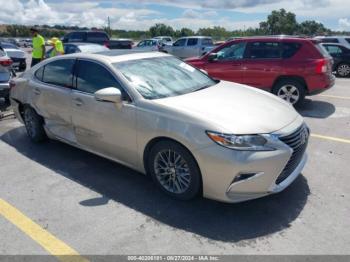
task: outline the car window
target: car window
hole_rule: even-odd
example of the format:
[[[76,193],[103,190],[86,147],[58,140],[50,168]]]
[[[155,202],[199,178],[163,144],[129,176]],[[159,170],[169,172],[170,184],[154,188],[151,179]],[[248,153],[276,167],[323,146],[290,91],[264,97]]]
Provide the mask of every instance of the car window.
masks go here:
[[[281,58],[281,54],[280,43],[278,42],[252,42],[254,43],[250,43],[250,47],[249,49],[248,56],[246,57],[253,59],[274,59]]]
[[[171,42],[173,40],[170,38],[163,38],[163,40],[165,40],[167,42]]]
[[[101,32],[89,32],[87,35],[87,39],[88,43],[90,41],[96,42],[97,40],[97,42],[102,41],[107,41],[109,40],[107,35],[105,33]]]
[[[62,60],[57,60],[52,62],[45,65],[43,77],[43,82],[50,84],[52,84],[67,87],[72,87],[72,73],[75,62],[75,60],[73,59],[60,59]]]
[[[136,46],[140,47],[144,47],[146,42],[144,41],[143,41],[139,42],[140,43]]]
[[[177,40],[174,44],[174,46],[185,46],[187,40],[188,39],[185,38]]]
[[[92,94],[101,89],[109,87],[114,87],[120,89],[119,85],[111,73],[104,67],[94,62],[88,61],[79,60],[76,73],[77,81],[77,89],[83,92]]]
[[[339,40],[336,38],[321,38],[321,40],[320,38],[321,42],[326,43],[339,43]]]
[[[77,46],[76,48],[74,45],[65,45],[64,50],[65,48],[65,54],[70,54],[78,52]]]
[[[324,45],[324,46],[329,53],[329,54],[334,55],[341,54],[343,53],[342,49],[338,46],[332,45]]]
[[[286,42],[282,44],[282,56],[284,59],[293,57],[298,51],[301,47],[301,45],[300,43],[290,42]]]
[[[189,38],[187,42],[187,46],[196,46],[198,43],[198,38]]]
[[[350,44],[350,38],[349,38],[344,39]]]
[[[230,45],[223,48],[217,52],[217,60],[234,60],[241,59],[243,58],[246,47],[246,43],[244,42],[240,42],[238,43],[234,43]]]
[[[205,46],[213,46],[214,44],[211,38],[205,38],[203,39],[202,40],[202,45]]]
[[[39,68],[35,73],[36,74],[34,74],[37,79],[41,81],[43,80],[43,75],[45,66],[43,66]]]
[[[84,41],[85,35],[87,33],[81,32],[72,32],[74,33],[70,33],[68,36],[68,41],[73,42],[80,42]]]

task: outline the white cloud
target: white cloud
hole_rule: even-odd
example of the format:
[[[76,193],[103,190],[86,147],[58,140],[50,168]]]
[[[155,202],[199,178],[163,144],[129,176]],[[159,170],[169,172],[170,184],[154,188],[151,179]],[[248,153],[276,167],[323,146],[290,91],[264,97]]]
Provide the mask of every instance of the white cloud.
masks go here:
[[[342,31],[346,31],[350,30],[350,19],[346,18],[340,18],[338,21],[339,28],[338,30]]]

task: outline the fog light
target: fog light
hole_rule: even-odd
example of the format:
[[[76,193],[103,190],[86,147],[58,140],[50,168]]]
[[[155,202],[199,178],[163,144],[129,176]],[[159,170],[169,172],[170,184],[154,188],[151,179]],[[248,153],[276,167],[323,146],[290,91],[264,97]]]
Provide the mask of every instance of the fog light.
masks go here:
[[[262,172],[258,173],[244,173],[237,175],[234,179],[232,183],[233,184],[240,181],[246,180],[253,177],[257,175],[260,175],[264,173]]]

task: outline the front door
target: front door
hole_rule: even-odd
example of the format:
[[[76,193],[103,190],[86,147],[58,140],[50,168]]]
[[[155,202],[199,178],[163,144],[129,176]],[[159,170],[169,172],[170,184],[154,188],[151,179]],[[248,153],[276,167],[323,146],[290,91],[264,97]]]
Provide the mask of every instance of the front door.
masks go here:
[[[130,101],[126,101],[121,105],[109,102],[97,101],[94,97],[94,93],[102,88],[113,87],[121,89],[122,93],[125,93],[111,71],[105,66],[92,61],[82,60],[78,60],[75,73],[76,77],[76,89],[72,94],[72,120],[78,144],[92,151],[117,160],[126,164],[133,164],[137,156],[136,131],[136,111],[134,106]]]
[[[211,76],[218,79],[223,80],[239,83],[242,83],[243,79],[243,71],[244,55],[246,46],[246,42],[236,42],[229,45],[224,46],[223,48],[217,51],[217,58],[212,61],[208,61],[204,68],[209,74]]]
[[[181,57],[179,58],[185,57],[185,51],[187,40],[186,38],[183,38],[178,40],[173,44],[172,49],[172,53],[174,56]]]

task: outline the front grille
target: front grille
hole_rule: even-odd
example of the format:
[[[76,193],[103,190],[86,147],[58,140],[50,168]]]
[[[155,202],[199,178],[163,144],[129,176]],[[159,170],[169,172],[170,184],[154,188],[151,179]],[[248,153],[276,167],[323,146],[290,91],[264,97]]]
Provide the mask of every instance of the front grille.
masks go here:
[[[296,131],[291,134],[287,136],[280,137],[279,139],[293,149],[293,153],[286,166],[283,170],[281,174],[279,176],[276,181],[276,184],[279,184],[289,177],[297,167],[301,161],[306,150],[308,142],[309,136],[309,130],[306,125],[303,125],[296,130]]]

